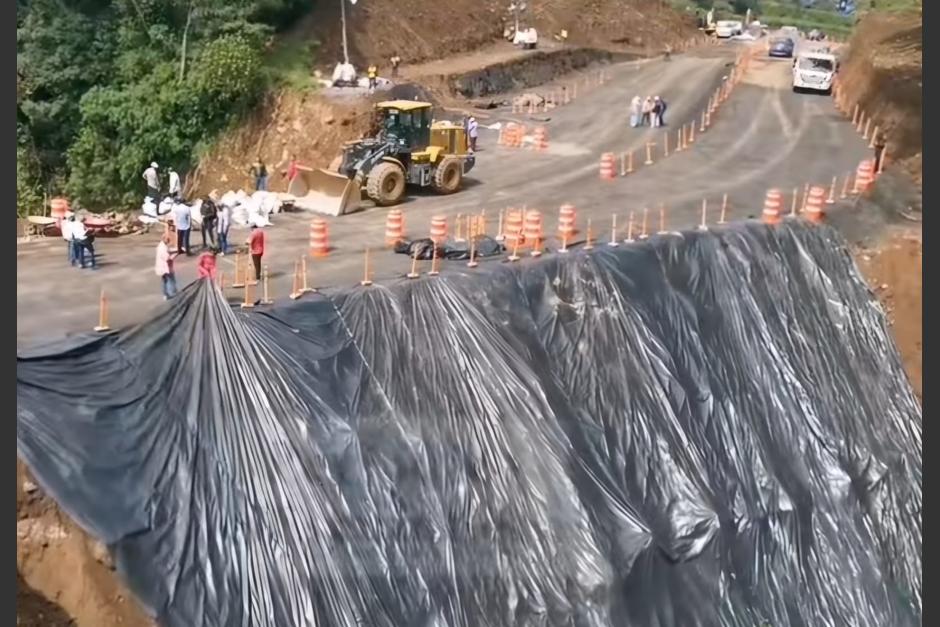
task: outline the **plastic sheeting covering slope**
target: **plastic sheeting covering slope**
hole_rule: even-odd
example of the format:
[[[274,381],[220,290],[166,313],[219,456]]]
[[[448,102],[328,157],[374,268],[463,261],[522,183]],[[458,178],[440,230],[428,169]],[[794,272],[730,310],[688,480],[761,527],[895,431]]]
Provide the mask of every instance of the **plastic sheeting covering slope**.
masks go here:
[[[120,334],[35,351],[18,357],[18,451],[43,485],[76,520],[110,545],[119,568],[141,600],[167,625],[494,626],[875,626],[921,624],[921,417],[880,311],[834,231],[789,222],[773,230],[758,223],[652,239],[644,243],[466,274],[360,289],[247,314],[229,308],[211,283],[194,284],[143,326]]]

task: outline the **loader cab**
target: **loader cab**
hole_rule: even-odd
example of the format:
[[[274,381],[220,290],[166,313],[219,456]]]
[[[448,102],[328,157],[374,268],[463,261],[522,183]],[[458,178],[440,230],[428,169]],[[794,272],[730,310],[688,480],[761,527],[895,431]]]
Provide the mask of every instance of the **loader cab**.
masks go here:
[[[381,112],[382,122],[382,128],[387,138],[395,141],[400,147],[401,152],[419,151],[425,149],[430,144],[432,112],[432,104],[424,102],[400,100],[377,103],[376,108]]]

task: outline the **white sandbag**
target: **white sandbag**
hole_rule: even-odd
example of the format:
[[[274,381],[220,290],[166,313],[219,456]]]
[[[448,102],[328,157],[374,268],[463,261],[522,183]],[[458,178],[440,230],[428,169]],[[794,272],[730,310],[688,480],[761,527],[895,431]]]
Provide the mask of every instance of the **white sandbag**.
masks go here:
[[[159,215],[167,215],[172,211],[174,206],[174,202],[172,198],[166,197],[159,204],[157,210]]]
[[[157,205],[153,202],[151,198],[147,197],[141,208],[144,215],[154,218],[158,217],[157,209]]]
[[[200,226],[202,225],[202,221],[201,208],[202,201],[203,200],[199,199],[190,206],[191,221],[192,219],[193,224]]]
[[[219,200],[220,204],[233,208],[238,205],[236,193],[230,190],[224,193]]]

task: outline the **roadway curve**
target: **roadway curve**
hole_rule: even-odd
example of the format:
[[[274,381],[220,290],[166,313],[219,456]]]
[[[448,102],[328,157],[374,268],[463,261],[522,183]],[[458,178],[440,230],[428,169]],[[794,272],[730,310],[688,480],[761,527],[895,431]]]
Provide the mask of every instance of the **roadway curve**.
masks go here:
[[[794,189],[808,182],[828,184],[834,176],[842,177],[872,152],[850,125],[835,110],[829,97],[792,94],[789,84],[789,62],[757,58],[706,134],[698,135],[692,148],[613,181],[599,181],[598,162],[601,152],[640,151],[647,140],[662,141],[662,131],[629,129],[626,108],[632,95],[660,94],[670,102],[666,121],[675,124],[697,120],[709,96],[727,73],[738,46],[729,45],[690,52],[667,61],[660,59],[624,63],[609,67],[610,81],[551,113],[547,123],[551,148],[545,153],[499,147],[494,131],[483,131],[477,165],[462,192],[446,198],[420,192],[403,205],[408,236],[425,237],[431,217],[487,210],[492,234],[498,210],[510,206],[536,208],[545,211],[548,230],[554,230],[558,205],[575,203],[580,224],[589,216],[608,239],[611,213],[618,213],[622,227],[629,212],[666,205],[670,229],[694,227],[699,222],[702,198],[707,198],[714,210],[710,220],[714,222],[722,195],[728,193],[730,204],[729,220],[758,215],[766,188]],[[112,327],[141,321],[160,301],[158,280],[151,269],[156,235],[100,241],[106,263],[99,272],[79,277],[63,263],[61,239],[18,246],[18,341],[90,328],[96,322],[99,287],[107,287],[112,300]],[[339,287],[353,285],[362,275],[362,250],[382,248],[385,211],[369,209],[360,213],[330,220],[330,242],[336,249],[327,260],[310,265],[314,284]],[[309,216],[286,214],[275,218],[276,226],[268,232],[273,293],[282,296],[290,290],[290,265],[306,250]],[[383,250],[372,256],[375,280],[401,277],[407,271],[408,259]],[[195,277],[195,261],[180,262],[177,276],[182,284]],[[465,270],[463,262],[451,262],[452,271]],[[231,273],[232,256],[220,264]],[[513,118],[506,114],[494,118],[505,122]]]

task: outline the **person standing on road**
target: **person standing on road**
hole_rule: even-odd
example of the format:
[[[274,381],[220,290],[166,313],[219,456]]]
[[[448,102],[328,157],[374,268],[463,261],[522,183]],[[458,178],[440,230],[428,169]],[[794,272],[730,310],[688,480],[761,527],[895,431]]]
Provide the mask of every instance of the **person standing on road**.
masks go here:
[[[200,213],[202,221],[201,227],[202,245],[203,249],[216,246],[217,225],[217,208],[211,197],[207,196],[203,201],[200,208]]]
[[[653,102],[651,113],[651,126],[654,128],[658,128],[660,124],[661,103],[657,97]]]
[[[142,177],[145,180],[147,188],[147,195],[155,203],[159,203],[160,185],[158,171],[158,164],[155,162],[151,162],[149,167],[144,170]]]
[[[399,67],[402,59],[398,56],[397,52],[393,52],[391,59],[390,57],[391,69],[391,76],[396,79],[399,75]]]
[[[666,125],[664,117],[667,106],[666,101],[659,96],[656,96],[656,100],[659,105],[658,123],[660,127],[661,127]]]
[[[642,105],[642,109],[641,126],[646,126],[650,125],[653,103],[652,98],[648,96],[644,100]]]
[[[370,64],[367,69],[368,83],[370,92],[374,91],[377,85],[377,75],[378,69],[374,64]]]
[[[74,214],[68,212],[65,217],[61,221],[61,234],[67,245],[67,251],[68,261],[71,266],[75,266],[76,262],[76,252],[73,235],[73,228]]]
[[[875,140],[874,150],[875,154],[874,163],[874,172],[878,173],[883,167],[882,163],[885,152],[886,144],[883,134],[879,134]]]
[[[91,254],[91,269],[97,269],[93,241],[93,236],[86,228],[81,219],[74,219],[71,230],[75,250],[74,254],[82,269],[86,268],[85,261],[85,254],[86,250]]]
[[[162,292],[165,300],[172,298],[176,293],[177,289],[173,267],[173,262],[175,255],[171,254],[169,250],[170,237],[167,234],[161,237],[156,249],[155,270],[156,275],[161,278],[162,288]]]
[[[259,228],[256,224],[252,223],[250,236],[248,240],[249,250],[252,260],[254,268],[255,280],[260,282],[261,276],[261,266],[262,258],[265,252],[265,234],[263,229]]]
[[[168,190],[169,196],[176,200],[178,200],[180,196],[181,188],[180,178],[177,172],[171,166],[167,169],[169,174],[168,181]]]
[[[173,215],[177,233],[177,254],[185,253],[187,256],[191,255],[190,244],[191,218],[191,210],[189,206],[183,203],[176,203],[173,210]]]
[[[630,109],[631,113],[630,118],[630,125],[634,128],[640,125],[642,118],[642,101],[639,95],[636,95],[631,101]]]
[[[217,205],[217,223],[218,247],[222,256],[226,254],[228,250],[228,236],[231,223],[231,209],[226,204]]]
[[[468,134],[470,152],[476,152],[477,148],[478,128],[478,123],[476,119],[473,115],[470,115],[467,120],[467,136]]]
[[[267,191],[267,186],[268,174],[265,164],[260,155],[250,169],[249,174],[254,178],[256,191]]]

